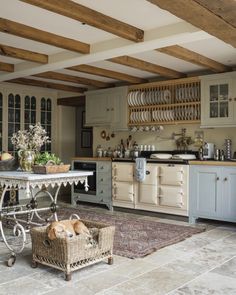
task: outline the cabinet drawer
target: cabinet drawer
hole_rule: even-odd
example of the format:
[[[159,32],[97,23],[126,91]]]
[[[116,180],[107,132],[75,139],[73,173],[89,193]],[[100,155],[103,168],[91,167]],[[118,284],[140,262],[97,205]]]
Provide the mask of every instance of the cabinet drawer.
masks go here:
[[[159,202],[160,206],[165,206],[181,208],[184,206],[183,197],[183,192],[180,188],[172,187],[161,187],[160,190],[159,198]]]
[[[181,167],[170,167],[166,166],[168,167],[160,167],[160,184],[163,185],[172,185],[179,186],[183,185],[184,173],[183,168]]]
[[[99,185],[99,187],[97,187],[97,196],[101,197],[105,197],[110,196],[111,198],[111,189],[110,185],[109,187],[105,185]]]
[[[97,176],[97,184],[100,185],[110,185],[111,187],[111,175],[107,173],[98,173]]]
[[[110,162],[108,163],[104,161],[105,162],[97,162],[97,170],[98,174],[100,172],[110,172],[111,170],[111,164]]]

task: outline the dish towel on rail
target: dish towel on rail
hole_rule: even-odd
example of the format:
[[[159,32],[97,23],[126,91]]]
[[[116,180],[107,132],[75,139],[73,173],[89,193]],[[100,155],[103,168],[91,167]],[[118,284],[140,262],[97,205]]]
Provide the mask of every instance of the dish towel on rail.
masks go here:
[[[135,161],[135,177],[137,181],[141,182],[145,180],[146,174],[146,159],[144,158],[136,158]]]

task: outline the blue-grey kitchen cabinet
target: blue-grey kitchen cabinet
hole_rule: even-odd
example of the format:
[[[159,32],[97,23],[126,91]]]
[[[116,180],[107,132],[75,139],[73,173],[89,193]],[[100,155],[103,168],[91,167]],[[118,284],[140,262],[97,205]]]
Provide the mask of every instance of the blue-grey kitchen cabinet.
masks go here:
[[[77,204],[81,201],[86,202],[106,205],[109,209],[109,210],[113,210],[112,202],[111,177],[111,161],[97,161],[90,158],[91,159],[81,160],[72,160],[72,170],[78,162],[92,163],[96,164],[96,171],[94,172],[96,179],[96,187],[95,192],[91,193],[87,193],[82,191],[78,192],[76,186],[77,185],[72,185],[71,190],[71,202],[73,205]]]
[[[197,218],[202,218],[235,222],[236,222],[236,167],[225,166],[194,165],[190,167],[189,206],[189,219],[190,223],[195,223]]]

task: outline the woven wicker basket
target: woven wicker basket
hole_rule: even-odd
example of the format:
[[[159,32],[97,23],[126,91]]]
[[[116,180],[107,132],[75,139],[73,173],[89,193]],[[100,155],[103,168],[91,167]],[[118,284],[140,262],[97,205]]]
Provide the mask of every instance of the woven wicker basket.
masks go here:
[[[31,229],[32,249],[32,267],[37,267],[37,263],[39,263],[64,271],[66,280],[69,281],[71,278],[71,272],[106,259],[108,259],[108,264],[113,264],[113,244],[115,228],[114,226],[109,226],[105,224],[86,220],[80,220],[89,228],[95,228],[99,229],[98,236],[98,240],[97,244],[89,247],[87,241],[83,235],[78,235],[72,238],[58,238],[54,240],[49,240],[46,231],[46,226],[36,227]]]
[[[60,173],[64,173],[68,172],[70,168],[70,164],[64,165],[65,164],[61,165],[43,165],[45,166],[39,165],[33,165],[33,172],[37,174],[45,174]]]

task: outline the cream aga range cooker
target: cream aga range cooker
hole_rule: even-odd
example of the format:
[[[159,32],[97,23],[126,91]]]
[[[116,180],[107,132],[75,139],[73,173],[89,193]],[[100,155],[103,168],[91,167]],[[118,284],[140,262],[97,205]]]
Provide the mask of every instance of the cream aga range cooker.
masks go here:
[[[145,157],[147,159],[146,172],[146,179],[142,182],[137,182],[134,176],[135,164],[135,160],[129,159],[115,159],[112,164],[112,192],[113,206],[123,207],[157,212],[177,215],[188,216],[189,180],[189,170],[188,159],[195,159],[197,154],[194,152],[169,151],[155,152],[146,151],[141,153],[141,157]]]

